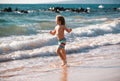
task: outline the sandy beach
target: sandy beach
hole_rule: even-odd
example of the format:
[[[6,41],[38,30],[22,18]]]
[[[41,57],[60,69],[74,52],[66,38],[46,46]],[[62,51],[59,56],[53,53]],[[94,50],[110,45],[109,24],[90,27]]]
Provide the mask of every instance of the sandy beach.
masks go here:
[[[67,55],[68,61],[68,67],[63,67],[65,68],[60,67],[59,63],[60,63],[59,59],[58,57],[55,61],[49,62],[45,66],[41,66],[36,64],[32,65],[32,63],[29,67],[29,65],[23,66],[16,66],[16,67],[5,70],[2,70],[1,68],[0,75],[0,81],[20,81],[24,80],[29,81],[65,81],[119,81],[120,79],[120,49],[120,44],[116,44],[118,45],[112,45],[102,46],[98,48],[92,50],[86,53],[78,54],[72,54],[68,56]],[[9,62],[5,62],[7,63],[1,63],[1,67],[2,66],[6,64],[9,64]],[[21,62],[19,60],[17,61],[13,61],[13,64]],[[6,65],[7,67],[10,67],[10,65]],[[112,50],[114,51],[111,51]]]

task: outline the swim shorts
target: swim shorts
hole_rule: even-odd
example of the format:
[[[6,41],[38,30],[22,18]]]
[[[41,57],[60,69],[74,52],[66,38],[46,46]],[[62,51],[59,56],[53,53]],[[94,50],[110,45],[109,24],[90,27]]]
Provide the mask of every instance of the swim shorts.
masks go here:
[[[65,48],[66,42],[66,38],[62,38],[64,39],[59,40],[59,48]]]

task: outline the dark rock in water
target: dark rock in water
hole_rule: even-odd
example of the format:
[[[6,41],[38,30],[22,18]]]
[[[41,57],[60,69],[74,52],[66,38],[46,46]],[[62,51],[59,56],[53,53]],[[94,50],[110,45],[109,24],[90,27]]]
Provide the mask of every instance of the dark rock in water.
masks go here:
[[[88,10],[86,9],[85,8],[84,12],[88,13]]]
[[[47,10],[52,11],[57,13],[61,13],[60,12],[61,9],[59,7],[55,7],[51,8],[51,7]]]
[[[6,12],[12,12],[12,8],[10,7],[6,8],[5,8],[1,11]]]
[[[0,11],[2,12],[12,12],[16,11],[22,13],[28,13],[28,11],[26,10],[20,10],[17,8],[14,10],[13,11],[11,7],[7,7],[9,8],[4,8],[4,9]]]
[[[28,13],[28,11],[26,10],[20,10],[21,13]]]
[[[58,7],[51,7],[47,10],[52,11],[58,13],[60,13],[60,11],[68,11],[80,13],[80,12],[84,12],[88,13],[88,9],[80,8],[70,8]]]
[[[16,8],[15,11],[18,11],[18,8]]]
[[[120,10],[120,8],[113,8],[114,11],[116,11]]]
[[[56,13],[60,13],[62,11],[67,11],[79,13],[83,12],[88,13],[90,12],[90,9],[78,8],[71,8],[57,7],[51,7],[47,9],[47,11],[51,11]],[[16,7],[13,11],[11,7],[7,7],[9,8],[4,8],[4,9],[0,11],[2,12],[13,12],[26,13],[27,15],[28,11],[26,10],[21,10],[17,8]],[[45,9],[44,11],[46,11]],[[115,9],[114,8],[114,10],[115,10]]]
[[[117,10],[117,8],[112,8],[115,10]]]
[[[82,8],[79,9],[80,12],[84,12],[86,10]]]
[[[59,10],[55,10],[56,13],[60,13],[60,11]]]

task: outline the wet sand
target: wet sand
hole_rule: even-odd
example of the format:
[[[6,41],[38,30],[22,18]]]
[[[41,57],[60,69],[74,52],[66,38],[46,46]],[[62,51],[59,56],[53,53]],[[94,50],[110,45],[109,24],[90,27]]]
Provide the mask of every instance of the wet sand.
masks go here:
[[[49,62],[49,64],[45,66],[35,65],[36,64],[32,65],[34,66],[30,65],[27,67],[23,66],[15,67],[10,69],[4,70],[0,70],[0,81],[35,81],[119,81],[120,79],[120,44],[116,45],[110,45],[97,48],[90,51],[86,53],[79,54],[72,54],[67,56],[68,60],[68,67],[60,67],[59,64],[60,63],[59,61]],[[9,62],[8,63],[9,65]]]
[[[35,81],[33,80],[38,81],[119,81],[120,79],[120,68],[116,67],[100,67],[92,66],[94,67],[89,66],[91,67],[79,66],[81,67],[70,67],[62,68],[58,70],[50,71],[42,73],[38,71],[39,72],[33,72],[21,74],[13,74],[2,76],[0,76],[1,79],[0,80],[3,81],[19,81],[23,80],[30,81]]]

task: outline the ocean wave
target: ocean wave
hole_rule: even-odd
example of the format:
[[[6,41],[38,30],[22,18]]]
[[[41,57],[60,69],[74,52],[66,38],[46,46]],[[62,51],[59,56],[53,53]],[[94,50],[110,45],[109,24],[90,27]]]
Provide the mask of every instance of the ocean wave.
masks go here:
[[[92,25],[85,27],[77,28],[72,31],[74,32],[70,34],[73,34],[69,36],[82,37],[93,37],[102,35],[106,34],[113,33],[115,34],[120,33],[120,20],[116,19],[118,20],[116,20],[112,21],[114,20],[107,21],[102,24]]]
[[[120,35],[120,34],[110,34],[112,35],[107,35],[93,38],[85,39],[81,40],[81,41],[77,39],[76,41],[72,42],[68,42],[66,46],[66,51],[67,55],[80,53],[85,53],[90,51],[91,50],[98,48],[102,46],[113,45],[117,44],[120,45],[120,38],[118,38]],[[10,53],[0,55],[0,62],[3,62],[15,60],[19,60],[33,58],[40,57],[44,57],[57,56],[57,53],[56,55],[55,51],[57,47],[57,45],[53,45],[52,43],[52,45],[48,44],[45,46],[45,43],[44,46],[43,46],[40,48],[35,48],[27,50],[20,50],[14,51]],[[46,46],[48,45],[50,45],[50,46]]]
[[[6,24],[1,23],[3,24],[0,26],[0,37],[8,36],[15,35],[27,35],[36,34],[39,32],[37,31],[44,30],[49,30],[54,28],[55,26],[55,22],[51,21],[47,20],[49,21],[40,21],[32,20],[28,20],[26,21],[30,23],[18,23],[20,24],[16,23],[18,24],[9,25],[8,23],[8,25]]]
[[[38,32],[33,29],[28,27],[20,26],[21,25],[17,26],[14,25],[12,26],[7,27],[3,26],[5,27],[1,26],[0,29],[0,37],[8,36],[15,35],[23,35],[36,34]]]
[[[0,19],[0,23],[9,22],[4,19]]]
[[[24,59],[28,58],[37,57],[52,56],[50,55],[54,56],[55,55],[55,51],[58,45],[57,46],[57,41],[56,37],[52,36],[48,33],[50,31],[48,30],[43,30],[41,34],[34,35],[28,36],[16,36],[6,37],[0,38],[0,58],[2,63],[2,61],[11,60]],[[80,52],[87,52],[92,49],[94,49],[101,46],[113,44],[120,44],[120,30],[119,25],[120,27],[120,23],[119,19],[115,19],[117,20],[107,21],[105,23],[96,25],[86,26],[88,27],[77,28],[73,29],[72,33],[68,34],[66,33],[67,42],[66,49],[68,54],[70,54]]]
[[[109,19],[107,18],[91,18],[89,19],[81,18],[82,17],[78,18],[75,20],[72,21],[79,22],[92,22],[95,21],[93,22],[98,21],[105,21]]]
[[[0,39],[0,53],[3,54],[1,53],[6,53],[19,50],[26,50],[35,48],[39,48],[45,45],[48,45],[55,44],[55,39],[56,41],[55,37],[53,38],[47,37],[50,35],[48,34],[38,34],[38,35],[24,36],[20,36],[6,37],[4,39],[4,37]]]
[[[72,18],[67,18],[67,24],[69,27],[76,28],[79,26],[80,27],[88,27],[90,25],[101,24],[109,20],[108,18],[103,18],[105,17],[101,18],[82,18],[79,16],[75,16]],[[77,17],[79,18],[76,18]],[[76,19],[73,19],[74,18]]]

